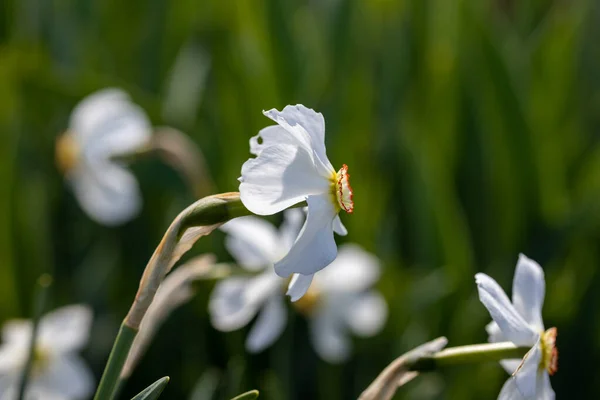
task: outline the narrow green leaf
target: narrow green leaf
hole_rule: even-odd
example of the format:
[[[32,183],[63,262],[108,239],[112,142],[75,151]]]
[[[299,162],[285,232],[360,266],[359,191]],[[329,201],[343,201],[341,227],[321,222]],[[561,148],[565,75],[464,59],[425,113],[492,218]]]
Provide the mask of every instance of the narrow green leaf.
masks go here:
[[[259,394],[259,391],[257,390],[253,390],[249,391],[239,395],[232,399],[230,400],[252,400],[258,398]]]
[[[138,394],[131,400],[153,400],[158,399],[160,395],[163,391],[171,378],[167,376],[158,380]]]

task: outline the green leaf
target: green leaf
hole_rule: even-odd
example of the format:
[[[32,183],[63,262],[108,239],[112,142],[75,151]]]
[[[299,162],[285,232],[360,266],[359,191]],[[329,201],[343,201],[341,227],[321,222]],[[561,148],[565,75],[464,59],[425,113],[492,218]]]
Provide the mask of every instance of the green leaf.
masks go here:
[[[158,398],[165,388],[171,378],[167,376],[158,380],[149,386],[133,398],[130,400],[154,400]]]
[[[232,399],[230,400],[252,400],[258,398],[259,394],[259,391],[257,390],[253,390],[249,391],[239,395]]]

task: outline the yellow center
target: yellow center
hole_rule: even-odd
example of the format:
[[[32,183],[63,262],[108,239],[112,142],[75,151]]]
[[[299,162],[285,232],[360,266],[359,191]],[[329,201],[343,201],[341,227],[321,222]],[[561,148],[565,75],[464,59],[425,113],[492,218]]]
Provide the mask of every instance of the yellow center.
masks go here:
[[[40,375],[48,366],[50,359],[50,355],[48,351],[44,348],[36,345],[33,356],[32,368],[31,370],[33,375]]]
[[[55,157],[57,166],[63,174],[73,169],[74,166],[78,163],[80,155],[80,150],[76,140],[71,132],[67,131],[56,139]]]
[[[346,164],[343,164],[342,168],[336,173],[332,173],[331,182],[331,193],[335,204],[337,205],[338,211],[342,209],[349,213],[353,212],[354,205],[353,200],[353,191],[350,185],[350,176],[348,173],[348,168]]]
[[[295,308],[303,315],[308,316],[312,314],[315,310],[318,307],[321,295],[315,284],[312,284],[304,295],[304,296],[295,302],[292,303]]]
[[[554,375],[558,369],[558,351],[556,347],[556,343],[557,329],[553,327],[547,330],[541,334],[541,339],[540,339],[542,354],[542,359],[540,363],[540,369],[545,369],[550,375]]]

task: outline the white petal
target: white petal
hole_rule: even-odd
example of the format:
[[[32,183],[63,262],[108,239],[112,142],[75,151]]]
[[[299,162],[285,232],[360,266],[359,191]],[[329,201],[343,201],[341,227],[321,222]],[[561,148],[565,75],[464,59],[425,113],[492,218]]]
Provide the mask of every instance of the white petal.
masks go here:
[[[537,374],[537,384],[536,393],[537,399],[544,400],[555,400],[555,393],[551,386],[549,374],[544,371]]]
[[[345,244],[340,246],[337,258],[324,270],[317,275],[317,280],[320,286],[323,286],[327,291],[346,292],[360,292],[369,288],[380,279],[380,269],[379,260],[371,254],[365,251],[359,246],[355,244]]]
[[[248,216],[234,219],[223,225],[220,229],[228,234],[225,240],[225,244],[227,249],[241,266],[251,271],[259,271],[270,265],[277,260],[279,242],[278,233],[275,227],[263,219],[252,216]]]
[[[347,309],[346,318],[349,327],[357,335],[365,337],[369,337],[379,333],[385,324],[388,314],[388,309],[386,301],[379,292],[371,291],[357,296]]]
[[[13,342],[11,343],[4,343],[0,348],[0,374],[9,374],[9,373],[21,371],[26,362],[28,356],[29,350],[28,342],[18,343]],[[0,393],[2,390],[2,382],[0,382]]]
[[[88,306],[80,305],[73,305],[60,308],[45,315],[40,321],[38,343],[52,352],[59,353],[80,350],[85,347],[89,339],[90,331],[92,323],[92,311]]]
[[[496,322],[493,321],[488,324],[485,328],[489,336],[488,340],[493,343],[498,342],[504,342],[508,340],[502,333]],[[508,374],[512,375],[520,365],[522,360],[520,359],[506,359],[500,361],[501,366],[505,369]]]
[[[544,327],[542,316],[542,309],[545,293],[545,285],[544,272],[538,263],[528,258],[524,255],[520,253],[514,277],[512,297],[514,306],[517,310],[529,324],[535,326],[538,330],[543,331]]]
[[[293,134],[301,140],[306,141],[307,147],[313,150],[318,162],[319,168],[325,176],[330,172],[334,170],[327,157],[324,140],[325,134],[325,124],[323,115],[300,104],[294,106],[288,105],[280,112],[274,108],[263,113],[273,120],[289,132]]]
[[[500,287],[495,280],[485,274],[478,273],[475,277],[478,288],[479,296],[480,300],[488,310],[492,318],[498,325],[504,336],[518,346],[532,346],[537,340],[539,334],[533,330],[525,321],[510,302],[504,291]]]
[[[23,343],[28,343],[30,338],[32,327],[32,323],[30,320],[18,319],[6,321],[2,328],[2,339],[6,344]]]
[[[310,195],[324,193],[328,193],[330,185],[329,180],[321,176],[318,172],[309,153],[301,147],[289,145],[274,145],[262,150],[258,157],[247,160],[242,167],[241,183],[239,188],[241,201],[251,212],[261,215],[270,215],[283,210],[306,199]]]
[[[329,265],[336,258],[337,252],[337,247],[333,235],[332,223],[337,212],[328,194],[321,196],[311,196],[307,198],[308,208],[308,213],[306,221],[295,243],[286,256],[281,260],[275,264],[275,271],[279,276],[286,277],[294,273],[299,273],[305,275],[313,274]]]
[[[284,221],[280,228],[280,238],[282,249],[284,254],[288,252],[297,238],[305,221],[305,212],[299,208],[292,208],[284,211]]]
[[[51,360],[47,370],[44,371],[35,381],[35,385],[40,388],[45,388],[48,393],[55,393],[63,395],[69,399],[75,399],[86,398],[92,394],[95,386],[94,378],[91,372],[82,359],[73,354],[66,354],[59,357],[56,357]]]
[[[223,331],[231,331],[236,330],[248,324],[258,311],[259,304],[250,304],[245,296],[245,291],[249,281],[247,278],[233,277],[222,280],[217,283],[210,296],[209,305],[209,310],[211,317],[211,322],[216,329]]]
[[[230,331],[238,329],[248,324],[268,298],[279,293],[281,283],[281,279],[270,269],[257,277],[249,278],[234,277],[223,280],[216,285],[211,295],[209,303],[209,311],[211,315],[211,320],[215,328],[224,331]]]
[[[518,390],[515,379],[511,376],[504,384],[498,397],[498,400],[528,400],[523,397]]]
[[[291,301],[294,302],[300,299],[306,293],[310,286],[314,276],[314,274],[308,275],[294,274],[291,279],[287,290],[286,295],[290,296]]]
[[[339,214],[334,218],[333,225],[333,229],[335,233],[341,236],[346,236],[348,232],[346,228],[342,223]]]
[[[538,373],[541,374],[546,373],[539,368],[542,357],[541,349],[538,342],[525,356],[522,365],[513,375],[519,393],[525,398],[537,399],[536,393],[537,389]]]
[[[92,219],[104,225],[113,226],[127,222],[136,216],[141,209],[142,201],[137,181],[134,175],[124,168],[113,163],[96,160],[93,165],[80,165],[69,173],[68,179],[72,186],[75,195],[81,207]]]
[[[345,324],[335,307],[323,307],[313,318],[310,325],[312,342],[316,352],[323,359],[331,363],[337,363],[342,362],[349,357],[351,350],[351,343],[347,335]]]
[[[274,343],[284,330],[287,320],[287,314],[284,301],[281,296],[273,296],[263,307],[255,323],[251,329],[247,338],[246,345],[247,350],[254,353],[262,351]]]
[[[305,143],[294,135],[278,125],[272,125],[274,126],[269,126],[260,130],[258,134],[250,139],[250,153],[257,156],[259,155],[261,151],[270,146],[286,144],[294,146],[300,146],[307,150]]]
[[[127,94],[119,89],[106,89],[97,92],[87,97],[76,106],[71,115],[70,129],[78,140],[85,158],[99,156],[106,157],[128,153],[145,145],[151,137],[152,128],[148,118],[141,108],[131,102]]]

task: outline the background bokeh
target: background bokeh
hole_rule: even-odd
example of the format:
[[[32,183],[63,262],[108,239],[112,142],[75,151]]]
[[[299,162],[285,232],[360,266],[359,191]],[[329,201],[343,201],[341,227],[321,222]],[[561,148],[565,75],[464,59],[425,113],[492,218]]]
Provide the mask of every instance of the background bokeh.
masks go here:
[[[295,314],[279,342],[258,356],[244,353],[245,330],[224,334],[212,329],[205,309],[213,282],[200,282],[198,296],[171,316],[125,389],[126,399],[164,374],[172,377],[164,398],[188,398],[197,389],[218,381],[217,400],[257,387],[264,399],[354,399],[394,357],[425,341],[444,334],[453,345],[483,342],[489,316],[478,300],[473,275],[480,270],[492,275],[509,291],[519,251],[540,262],[547,276],[546,326],[558,326],[559,372],[551,380],[559,398],[593,398],[600,392],[599,335],[600,273],[600,3],[589,0],[453,0],[301,0],[178,0],[84,1],[4,0],[0,10],[0,319],[30,315],[34,282],[43,271],[56,277],[49,308],[80,301],[92,305],[96,316],[91,343],[85,355],[99,377],[119,324],[133,299],[142,270],[172,218],[195,198],[177,173],[159,160],[143,159],[132,165],[144,195],[144,210],[138,218],[116,229],[95,224],[82,212],[54,163],[54,140],[67,126],[70,109],[87,94],[107,86],[122,87],[147,111],[155,125],[172,125],[187,133],[203,151],[218,191],[236,191],[241,164],[248,158],[248,138],[270,123],[260,110],[302,102],[326,115],[328,155],[334,165],[349,164],[356,206],[353,216],[341,216],[350,233],[339,242],[355,241],[381,258],[385,271],[379,286],[390,306],[390,318],[383,332],[372,339],[356,339],[353,359],[340,366],[329,365],[317,358],[308,341],[305,320]],[[422,376],[398,392],[397,399],[494,399],[507,375],[497,364],[462,367]],[[191,253],[215,252],[221,260],[231,260],[224,249],[222,232],[200,240]]]

